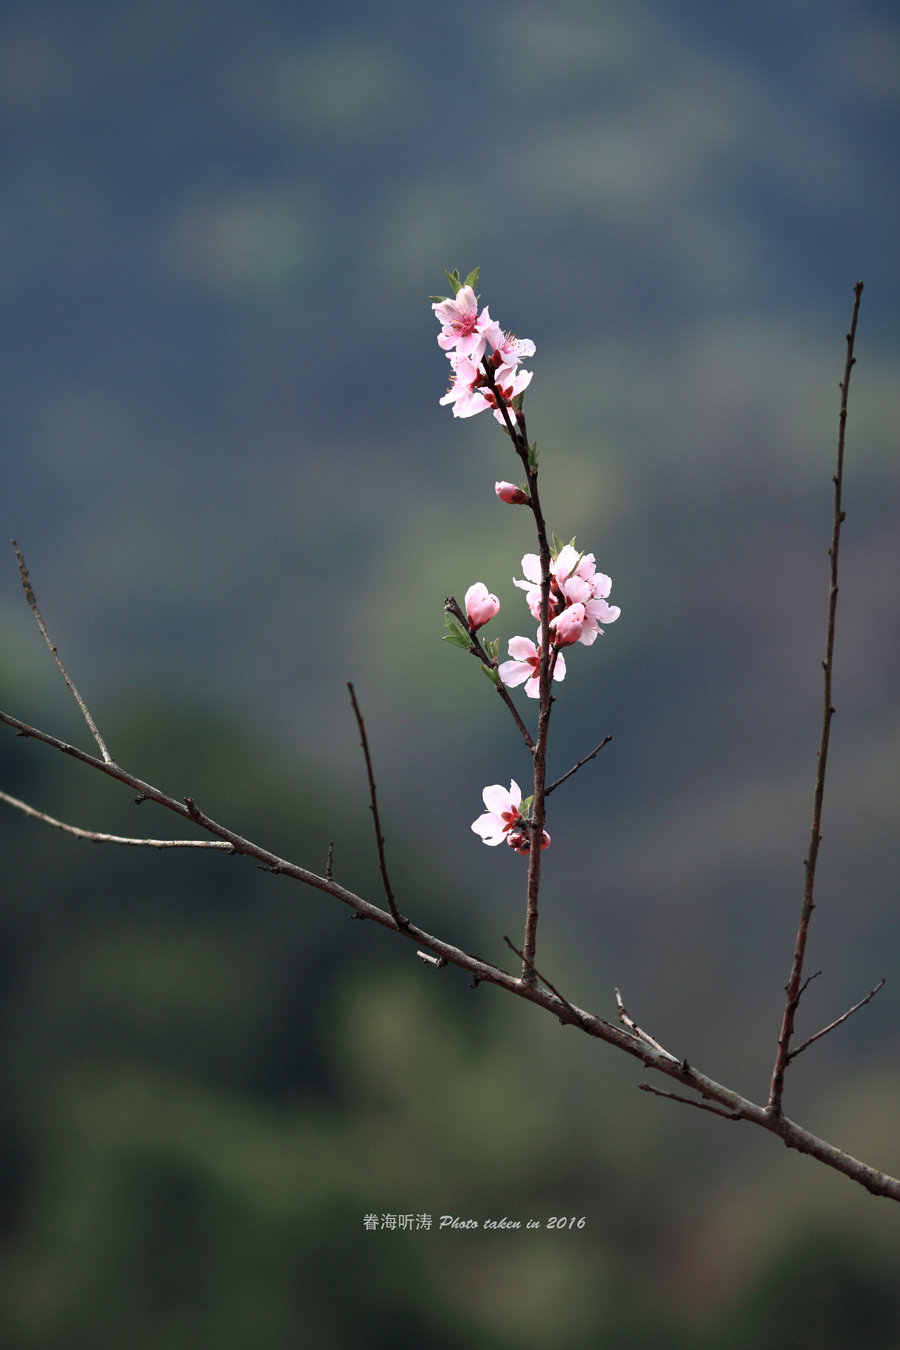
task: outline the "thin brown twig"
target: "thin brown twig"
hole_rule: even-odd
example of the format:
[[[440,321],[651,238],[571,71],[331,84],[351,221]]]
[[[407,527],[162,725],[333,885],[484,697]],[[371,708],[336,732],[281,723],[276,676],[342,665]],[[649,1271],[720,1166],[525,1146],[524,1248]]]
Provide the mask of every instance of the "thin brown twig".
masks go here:
[[[582,767],[595,757],[603,747],[613,739],[609,733],[589,754],[579,761],[564,774],[545,789],[545,797],[550,795],[554,790],[577,772]]]
[[[882,978],[878,984],[862,999],[849,1009],[841,1016],[830,1023],[790,1052],[788,1060],[793,1060],[808,1047],[848,1020],[851,1016],[871,1001],[886,983],[886,978]]]
[[[347,685],[360,734],[367,774],[370,798],[370,809],[372,813],[382,884],[391,914],[399,928],[408,927],[408,922],[399,912],[392,890],[387,869],[383,836],[381,830],[377,802],[376,789],[364,721],[356,698],[353,683],[349,681]]]
[[[472,632],[466,616],[455,597],[449,596],[446,600],[444,606],[445,611],[451,613],[467,632],[470,640],[469,652],[479,659],[488,670],[496,670],[496,663],[489,657],[476,635]],[[510,712],[519,731],[529,751],[533,752],[534,740],[524,723],[512,699],[506,686],[498,677],[494,686]]]
[[[154,839],[134,837],[124,837],[102,832],[88,830],[63,822],[7,793],[0,789],[0,800],[28,816],[74,837],[97,843],[107,843],[120,845],[150,847],[158,849],[171,848],[223,849],[230,849],[231,845],[223,841]]]
[[[847,350],[841,392],[836,468],[833,478],[834,496],[831,545],[829,550],[830,575],[825,658],[823,662],[823,712],[817,763],[809,848],[805,864],[805,886],[790,975],[786,988],[786,998],[773,1071],[767,1109],[774,1115],[781,1114],[785,1073],[791,1057],[790,1052],[797,1008],[800,1000],[803,969],[809,927],[814,905],[815,871],[821,836],[822,811],[831,722],[835,710],[832,704],[832,679],[838,585],[838,557],[841,527],[845,516],[842,506],[842,484],[849,383],[855,361],[854,348],[863,283],[856,282],[850,329],[846,336]]]
[[[532,965],[531,969],[539,981],[553,994],[557,997],[570,1014],[573,1020],[579,1025],[584,1025],[582,1015],[548,979]],[[504,941],[511,950],[524,962],[524,953],[514,945],[508,936],[504,934]]]
[[[41,633],[65,682],[73,696],[98,747],[104,760],[108,763],[114,762],[87,706],[62,662],[57,649],[50,637],[37,603],[24,557],[16,541],[11,540],[18,561],[22,586],[29,606]]]
[[[638,1088],[643,1091],[703,1110],[731,1120],[739,1120],[743,1118],[740,1112],[726,1109],[710,1102],[688,1098],[681,1095],[659,1089],[649,1083],[639,1083]]]

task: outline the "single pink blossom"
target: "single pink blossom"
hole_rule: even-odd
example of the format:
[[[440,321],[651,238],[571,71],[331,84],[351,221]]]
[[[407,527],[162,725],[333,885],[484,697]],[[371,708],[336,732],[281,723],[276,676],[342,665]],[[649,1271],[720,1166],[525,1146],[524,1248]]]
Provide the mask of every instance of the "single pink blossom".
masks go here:
[[[612,606],[607,604],[605,597],[597,596],[586,603],[585,607],[585,620],[579,641],[585,645],[592,645],[598,635],[602,635],[605,630],[598,625],[614,623],[621,614],[619,606]]]
[[[514,579],[515,586],[526,591],[526,600],[530,611],[535,620],[540,621],[541,583],[541,566],[539,554],[526,554],[522,559],[522,568],[525,579]],[[550,561],[551,584],[549,596],[549,616],[551,620],[559,611],[561,605],[558,589],[554,585],[554,560]]]
[[[477,299],[471,286],[462,286],[455,298],[433,303],[432,308],[443,328],[437,339],[439,345],[446,351],[453,349],[460,355],[468,356],[479,362],[485,351],[486,341],[483,331],[485,327],[495,327],[486,307],[479,317]]]
[[[494,355],[492,359],[497,365],[501,364],[512,367],[518,365],[521,360],[529,358],[534,355],[536,349],[533,341],[525,339],[516,339],[511,333],[503,331],[498,323],[489,320],[481,324],[481,331],[491,346]]]
[[[505,842],[519,854],[526,855],[530,852],[530,842],[531,834],[529,822],[521,814],[521,790],[516,782],[511,780],[509,792],[499,784],[486,787],[483,791],[483,801],[488,810],[473,822],[471,829],[481,836],[483,842],[491,847]],[[542,849],[546,849],[551,842],[549,835],[545,829],[542,833]]]
[[[483,801],[488,810],[474,821],[471,827],[473,831],[480,835],[484,843],[490,846],[495,846],[505,842],[506,836],[521,820],[519,809],[521,801],[521,791],[516,781],[511,781],[508,793],[500,784],[485,787],[483,791]]]
[[[525,504],[530,500],[528,494],[520,487],[512,483],[505,481],[500,481],[495,483],[495,492],[499,499],[510,504]]]
[[[495,375],[495,382],[499,399],[503,403],[511,406],[513,398],[524,391],[530,383],[533,377],[533,371],[516,371],[516,367],[503,365],[498,368]],[[505,426],[507,422],[498,404],[494,412],[495,419]],[[492,406],[496,405],[496,400],[489,395]],[[511,416],[515,418],[515,412],[511,410]]]
[[[469,357],[451,354],[450,359],[452,369],[451,384],[447,392],[438,402],[442,405],[451,404],[454,417],[470,417],[494,405],[495,401],[492,394],[484,390],[484,374],[479,365]]]
[[[469,625],[470,631],[474,633],[492,619],[500,611],[500,603],[496,596],[488,592],[484,583],[478,582],[468,588],[465,594],[465,609]]]
[[[525,683],[525,692],[528,697],[539,698],[539,680],[540,648],[524,637],[517,636],[509,640],[508,646],[509,656],[513,659],[499,665],[499,677],[506,686],[513,687]],[[553,680],[560,681],[564,679],[566,671],[564,656],[558,652],[553,671]]]

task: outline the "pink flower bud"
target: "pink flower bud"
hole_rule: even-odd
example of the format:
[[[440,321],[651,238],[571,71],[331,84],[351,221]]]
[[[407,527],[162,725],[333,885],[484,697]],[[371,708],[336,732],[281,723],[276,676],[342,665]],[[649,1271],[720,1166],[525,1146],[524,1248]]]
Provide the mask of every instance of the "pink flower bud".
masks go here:
[[[470,630],[473,634],[499,613],[500,603],[496,596],[488,592],[484,583],[478,582],[469,587],[465,594],[465,608]]]
[[[550,625],[553,643],[559,647],[573,644],[581,639],[585,621],[585,606],[581,602],[570,605],[551,621]]]
[[[495,492],[499,499],[509,504],[526,504],[529,500],[528,494],[523,489],[512,483],[504,481],[495,482]]]
[[[514,830],[507,834],[507,842],[519,855],[526,856],[530,853],[530,835],[522,830]],[[541,845],[542,851],[550,846],[550,837],[545,829],[542,833],[542,841]]]

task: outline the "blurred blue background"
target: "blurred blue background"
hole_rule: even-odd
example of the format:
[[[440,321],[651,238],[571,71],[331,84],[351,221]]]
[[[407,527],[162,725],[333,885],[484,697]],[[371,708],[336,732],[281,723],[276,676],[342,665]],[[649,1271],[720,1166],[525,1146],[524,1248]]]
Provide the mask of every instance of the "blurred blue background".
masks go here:
[[[440,641],[443,597],[482,579],[504,604],[489,634],[531,632],[514,578],[532,545],[527,514],[500,506],[491,488],[518,468],[493,420],[456,421],[439,405],[447,374],[427,296],[446,290],[443,267],[482,268],[478,291],[503,325],[536,342],[528,431],[540,444],[548,524],[597,555],[623,616],[593,649],[576,649],[555,710],[554,775],[611,731],[613,743],[552,800],[539,963],[570,998],[610,1016],[616,984],[638,1020],[701,1068],[755,1099],[766,1093],[801,895],[818,729],[838,386],[855,280],[865,283],[850,411],[833,742],[816,913],[800,1032],[810,1034],[888,976],[876,1002],[792,1069],[787,1113],[886,1171],[900,1170],[897,1118],[898,633],[898,121],[900,22],[884,5],[841,2],[454,5],[49,3],[6,3],[0,21],[3,530],[22,544],[50,630],[122,763],[315,870],[335,839],[338,879],[378,900],[362,766],[344,682],[353,679],[366,715],[402,909],[443,936],[504,965],[520,930],[524,868],[470,833],[486,782],[527,781],[528,759],[472,662]],[[454,974],[433,972],[328,902],[217,856],[108,856],[3,811],[4,1247],[0,1297],[13,1346],[414,1345],[707,1346],[766,1346],[797,1328],[831,1346],[896,1344],[896,1216],[844,1180],[720,1122],[638,1095],[639,1069]],[[12,550],[0,579],[2,707],[70,739],[86,737],[22,599]],[[161,833],[122,793],[8,734],[0,742],[2,786],[85,827]],[[478,1217],[587,1214],[587,1228],[564,1235],[364,1233],[364,1212],[456,1210]]]

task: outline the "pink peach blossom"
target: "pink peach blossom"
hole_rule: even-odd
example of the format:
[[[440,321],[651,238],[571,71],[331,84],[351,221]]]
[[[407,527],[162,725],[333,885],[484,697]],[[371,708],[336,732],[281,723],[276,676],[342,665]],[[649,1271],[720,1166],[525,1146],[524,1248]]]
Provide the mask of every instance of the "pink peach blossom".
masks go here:
[[[484,375],[479,365],[469,357],[451,354],[450,361],[452,370],[450,387],[447,392],[438,402],[442,405],[452,405],[453,416],[463,418],[472,416],[495,404],[494,396],[484,389]]]
[[[516,781],[511,781],[509,792],[498,784],[485,787],[482,795],[487,811],[475,820],[471,827],[473,831],[480,835],[484,843],[490,846],[495,846],[505,842],[507,833],[520,822],[519,808],[521,801],[521,791]]]
[[[584,603],[576,603],[569,606],[550,622],[551,640],[558,647],[570,645],[581,640],[586,615]]]
[[[489,592],[483,582],[477,582],[468,588],[465,594],[465,608],[470,630],[473,634],[496,616],[500,609],[500,603],[496,596]]]
[[[575,604],[583,604],[585,612],[581,636],[577,640],[586,645],[591,645],[603,630],[599,625],[613,623],[620,615],[620,608],[606,603],[613,583],[608,576],[597,571],[593,554],[582,554],[571,545],[565,545],[550,563],[551,582],[549,597],[549,615],[552,620],[564,609]],[[533,617],[540,620],[541,580],[540,560],[538,554],[526,554],[522,560],[523,579],[514,579],[514,585],[526,591],[526,600]]]
[[[495,327],[486,307],[479,317],[477,299],[471,286],[462,286],[454,299],[449,299],[432,304],[432,308],[443,328],[436,341],[446,351],[455,349],[457,354],[470,357],[479,362],[485,351],[486,341],[483,330],[486,326]]]
[[[491,345],[494,363],[512,367],[518,365],[521,361],[534,355],[536,349],[533,341],[525,339],[520,340],[510,333],[502,330],[499,324],[488,319],[481,327],[481,331]]]
[[[528,697],[539,698],[539,676],[540,648],[528,639],[519,636],[510,639],[508,646],[509,656],[513,659],[499,665],[499,677],[506,686],[513,687],[525,683],[525,692]],[[560,681],[565,678],[566,669],[564,657],[560,651],[556,658],[552,679]]]
[[[521,815],[521,791],[516,781],[511,781],[509,792],[499,784],[487,786],[483,791],[483,801],[488,810],[474,821],[471,827],[474,832],[480,835],[484,843],[493,847],[505,842],[519,854],[526,855],[530,852],[530,842],[531,834],[529,821]],[[542,833],[542,849],[546,849],[552,840],[545,829]]]

